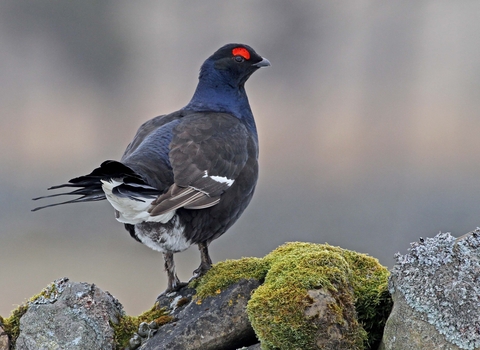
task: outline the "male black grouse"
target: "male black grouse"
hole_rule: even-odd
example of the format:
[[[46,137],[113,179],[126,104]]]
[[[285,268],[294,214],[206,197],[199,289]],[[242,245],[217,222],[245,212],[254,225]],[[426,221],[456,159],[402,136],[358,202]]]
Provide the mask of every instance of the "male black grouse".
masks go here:
[[[227,44],[214,53],[202,65],[196,90],[190,102],[178,111],[151,119],[142,125],[125,151],[120,161],[107,160],[89,174],[72,179],[69,183],[49,188],[54,189],[68,187],[79,188],[69,192],[40,197],[34,200],[64,195],[78,195],[82,196],[69,201],[42,206],[35,210],[62,204],[95,201],[107,199],[114,208],[116,218],[136,240],[164,254],[165,266],[168,276],[167,292],[178,290],[184,285],[176,275],[173,254],[184,250],[193,244],[197,244],[201,254],[201,264],[194,272],[194,277],[202,276],[212,265],[208,250],[209,243],[221,235],[236,222],[251,200],[258,177],[258,138],[254,119],[245,90],[244,85],[251,74],[261,67],[269,66],[270,62],[256,53],[250,46],[239,44]]]

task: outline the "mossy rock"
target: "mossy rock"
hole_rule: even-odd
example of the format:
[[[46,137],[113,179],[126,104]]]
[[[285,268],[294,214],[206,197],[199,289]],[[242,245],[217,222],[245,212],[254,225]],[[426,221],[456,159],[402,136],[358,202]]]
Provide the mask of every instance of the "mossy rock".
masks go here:
[[[204,277],[192,281],[189,286],[196,289],[196,297],[199,299],[203,299],[209,296],[212,296],[243,279],[255,279],[261,281],[263,281],[271,265],[264,258],[242,258],[237,260],[227,260],[214,264]]]
[[[138,329],[140,323],[154,321],[160,326],[172,321],[172,318],[165,309],[159,307],[155,304],[152,308],[137,316],[119,315],[118,323],[110,323],[114,331],[115,343],[117,349],[124,349],[128,344],[129,340]],[[63,284],[69,280],[65,278],[56,281],[50,284],[38,294],[33,296],[24,303],[15,309],[7,319],[0,316],[0,323],[7,334],[11,342],[11,348],[15,349],[16,341],[20,333],[20,320],[32,304],[40,304],[53,302],[63,290]]]
[[[263,350],[284,349],[325,349],[329,348],[340,349],[376,349],[382,336],[384,325],[393,305],[387,288],[389,272],[374,258],[355,252],[328,245],[295,242],[284,244],[263,258],[244,258],[237,260],[229,260],[215,264],[205,276],[192,282],[191,287],[196,287],[198,302],[210,295],[215,295],[243,279],[257,279],[262,285],[253,292],[247,307],[248,316],[257,336],[261,341]],[[123,348],[140,323],[154,320],[159,324],[168,323],[171,319],[166,310],[154,307],[138,317],[123,315],[114,326],[117,348]],[[29,304],[37,302],[45,302],[55,298],[60,291],[58,285],[54,283],[14,311],[9,318],[0,321],[14,343],[19,331],[19,319],[28,309]],[[317,317],[313,310],[321,303],[328,306],[322,317]],[[339,334],[337,346],[330,343],[324,347],[319,339],[332,340],[332,335]]]
[[[337,348],[358,349],[373,349],[377,347],[382,336],[383,328],[392,306],[390,295],[387,288],[389,272],[386,268],[379,264],[378,260],[367,255],[324,244],[316,244],[295,242],[284,244],[263,258],[244,258],[237,260],[228,260],[217,264],[202,278],[192,284],[197,290],[197,297],[204,298],[209,295],[213,295],[242,279],[254,278],[264,283],[253,294],[248,304],[247,311],[252,325],[262,344],[262,349],[317,349],[323,347],[316,341],[323,332],[327,338],[339,327],[343,343]],[[330,326],[324,325],[306,317],[313,302],[312,297],[315,293],[327,296],[329,303],[327,319],[331,320]]]
[[[59,291],[57,282],[62,282],[66,279],[61,279],[52,283],[42,290],[40,293],[33,296],[25,302],[12,311],[10,316],[4,319],[1,315],[0,317],[0,321],[11,342],[11,348],[14,349],[16,341],[20,333],[20,318],[28,311],[29,305],[38,301],[44,301],[49,300],[56,297]]]
[[[11,348],[14,348],[16,340],[19,336],[20,330],[19,323],[20,325],[20,318],[25,314],[29,307],[25,304],[21,304],[17,309],[13,310],[9,317],[5,319],[0,316],[0,322],[4,330],[7,334],[10,340],[11,344],[10,343]]]
[[[124,315],[119,318],[119,322],[116,324],[111,324],[114,330],[115,336],[116,349],[123,349],[127,348],[130,339],[133,335],[138,330],[140,323],[144,322],[149,323],[152,321],[156,322],[158,326],[163,325],[172,321],[173,317],[170,316],[166,310],[162,308],[158,308],[155,304],[152,308],[146,311],[138,316],[132,316]]]

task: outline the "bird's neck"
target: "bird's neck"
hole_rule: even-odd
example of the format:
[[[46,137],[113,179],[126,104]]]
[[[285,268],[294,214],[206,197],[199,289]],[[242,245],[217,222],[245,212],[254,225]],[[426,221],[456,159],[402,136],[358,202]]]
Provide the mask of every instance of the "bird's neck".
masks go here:
[[[195,92],[190,102],[183,108],[188,110],[222,112],[231,114],[245,122],[249,129],[256,133],[256,126],[246,93],[243,84],[239,86],[227,83],[219,73],[218,76],[204,75],[201,76]]]

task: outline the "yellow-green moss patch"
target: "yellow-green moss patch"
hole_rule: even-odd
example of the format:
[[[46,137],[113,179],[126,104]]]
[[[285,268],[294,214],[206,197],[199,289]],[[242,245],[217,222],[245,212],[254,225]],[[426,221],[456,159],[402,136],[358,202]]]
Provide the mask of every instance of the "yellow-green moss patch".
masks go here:
[[[207,272],[205,276],[200,279],[196,279],[190,283],[190,287],[195,288],[196,290],[196,298],[203,299],[208,296],[212,296],[225,289],[229,286],[243,279],[255,279],[263,281],[269,268],[268,263],[264,259],[258,258],[244,258],[237,260],[226,260],[213,265],[211,269]]]
[[[347,250],[343,250],[343,255],[351,267],[353,274],[350,282],[353,287],[356,301],[355,305],[359,321],[368,334],[368,341],[366,345],[366,349],[377,349],[383,335],[383,330],[387,319],[393,306],[393,302],[390,294],[388,290],[388,278],[390,274],[387,268],[381,265],[376,258],[371,257],[367,255]],[[329,249],[342,249],[335,247],[329,246]]]
[[[20,331],[20,318],[27,312],[28,308],[28,304],[21,304],[17,309],[13,310],[11,314],[8,318],[4,319],[0,317],[0,322],[2,323],[4,331],[8,334],[11,342],[11,348],[14,349],[15,343],[19,335]]]
[[[146,311],[138,316],[131,316],[125,315],[120,317],[118,324],[112,324],[113,330],[114,328],[116,347],[118,349],[123,349],[127,346],[130,339],[133,335],[138,330],[140,323],[145,322],[150,323],[148,322],[155,321],[160,326],[169,322],[173,319],[163,308],[159,309],[155,304],[151,309]]]
[[[332,327],[342,327],[342,348],[355,349],[363,349],[363,345],[366,335],[356,318],[353,291],[349,283],[352,273],[349,265],[343,256],[338,252],[325,249],[320,245],[300,243],[292,243],[281,247],[268,255],[266,259],[271,261],[271,267],[266,276],[265,283],[256,290],[248,304],[247,308],[250,320],[257,335],[262,342],[262,349],[317,349],[316,340],[320,334],[329,334]],[[307,318],[305,314],[306,309],[313,301],[308,294],[308,290],[325,289],[332,300],[323,317],[331,322],[315,322]]]
[[[206,275],[190,284],[197,289],[197,295],[200,299],[216,294],[242,279],[254,278],[264,282],[253,294],[248,304],[247,310],[253,327],[262,344],[262,349],[315,349],[319,347],[314,340],[322,332],[329,333],[329,329],[321,329],[322,325],[305,319],[305,312],[313,301],[309,294],[311,290],[323,290],[336,301],[329,305],[329,317],[345,329],[344,339],[349,349],[370,349],[378,345],[384,325],[392,306],[387,286],[389,272],[376,259],[366,255],[324,244],[316,244],[296,242],[282,245],[263,258],[244,258],[237,260],[229,260],[214,265]]]

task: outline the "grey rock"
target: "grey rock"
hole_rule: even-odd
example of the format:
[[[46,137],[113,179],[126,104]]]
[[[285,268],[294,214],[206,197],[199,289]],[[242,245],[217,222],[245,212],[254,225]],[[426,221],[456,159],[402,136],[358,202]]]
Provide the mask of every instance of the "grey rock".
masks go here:
[[[4,330],[1,324],[0,325],[0,350],[9,350],[10,347],[9,338],[5,331]]]
[[[428,323],[419,313],[409,306],[400,291],[397,290],[392,296],[394,301],[394,305],[391,313],[386,323],[384,331],[383,343],[379,350],[421,350],[459,350],[459,347],[447,341],[444,336],[437,331],[434,326]]]
[[[261,350],[261,344],[259,343],[246,347],[239,348],[236,350]]]
[[[28,311],[20,318],[20,334],[16,343],[16,350],[30,349],[34,350],[52,349],[72,350],[95,349],[114,349],[114,332],[109,323],[118,323],[118,318],[125,313],[120,303],[110,294],[101,290],[93,284],[69,282],[67,278],[55,281],[55,282],[42,292],[42,296],[29,303]]]
[[[138,333],[141,337],[148,337],[151,332],[151,330],[146,322],[141,322],[139,326]]]
[[[149,329],[154,330],[158,329],[159,327],[158,323],[155,321],[151,321],[148,325]]]
[[[348,349],[352,349],[352,341],[348,335],[358,333],[358,327],[355,308],[352,297],[351,302],[338,300],[325,287],[320,289],[312,290],[307,291],[308,296],[312,303],[305,309],[305,316],[310,322],[314,324],[317,331],[315,343],[318,349],[331,350]],[[339,317],[331,309],[341,309],[343,315],[342,322],[339,322]]]
[[[131,350],[134,350],[140,347],[142,343],[142,338],[136,332],[129,341],[129,346]]]
[[[396,254],[396,261],[389,282],[389,288],[394,300],[394,307],[385,327],[383,345],[384,350],[423,349],[480,349],[480,228],[457,239],[447,233],[441,233],[433,238],[426,238],[412,244],[407,255]]]
[[[181,290],[179,295],[171,295],[159,300],[160,305],[168,305],[176,321],[160,327],[154,336],[141,346],[141,350],[219,350],[239,348],[243,345],[256,343],[256,338],[253,330],[250,325],[246,311],[246,306],[251,294],[259,285],[258,281],[253,279],[240,281],[214,297],[209,297],[203,300],[192,299],[193,291],[185,289]],[[188,303],[178,301],[189,299]]]
[[[247,347],[247,350],[261,350],[261,345],[262,344],[258,343],[257,344]]]
[[[180,289],[179,291],[167,294],[161,294],[157,299],[157,303],[160,308],[165,308],[170,311],[170,315],[177,315],[180,311],[184,309],[186,305],[190,303],[192,299],[196,292],[194,289],[187,286]]]

